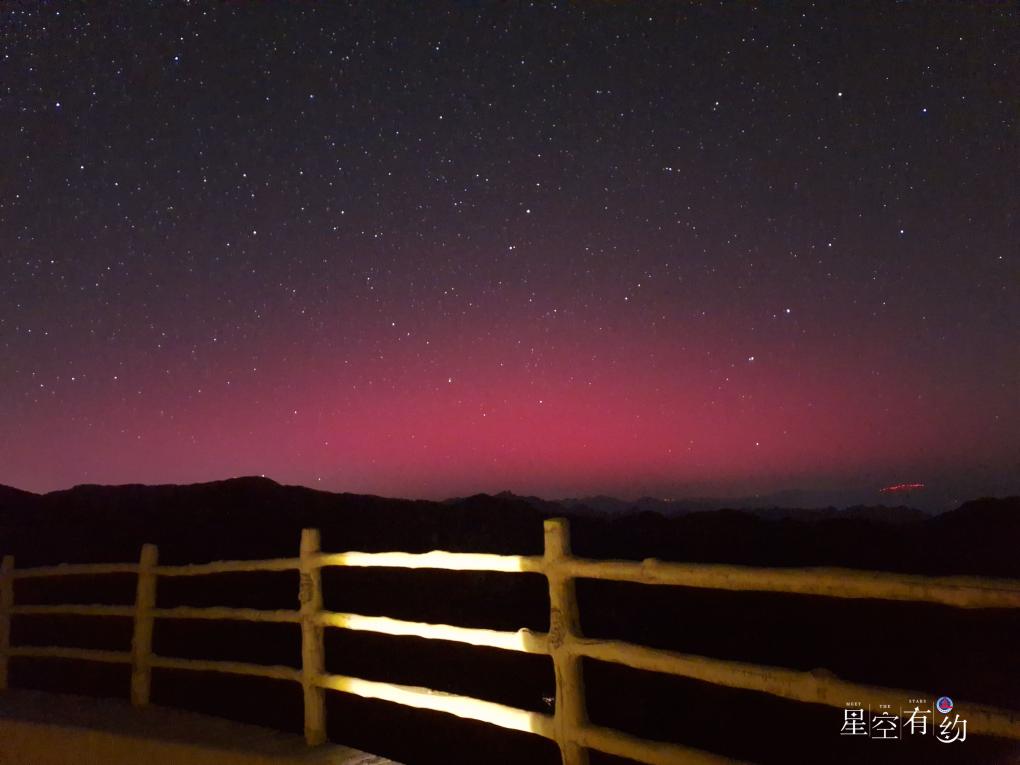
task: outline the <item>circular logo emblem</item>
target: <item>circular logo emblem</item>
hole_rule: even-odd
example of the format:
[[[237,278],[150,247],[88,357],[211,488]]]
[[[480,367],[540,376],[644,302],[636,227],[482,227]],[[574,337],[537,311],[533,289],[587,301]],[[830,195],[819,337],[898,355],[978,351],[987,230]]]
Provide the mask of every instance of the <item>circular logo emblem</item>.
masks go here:
[[[936,706],[937,711],[942,714],[947,714],[952,711],[954,704],[952,699],[947,696],[942,696],[937,699]]]

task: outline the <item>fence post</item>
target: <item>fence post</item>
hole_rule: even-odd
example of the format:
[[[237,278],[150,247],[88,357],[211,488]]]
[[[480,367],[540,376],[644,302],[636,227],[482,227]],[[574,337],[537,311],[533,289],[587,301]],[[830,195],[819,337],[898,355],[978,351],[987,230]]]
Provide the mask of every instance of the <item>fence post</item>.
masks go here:
[[[134,625],[131,648],[131,703],[135,706],[145,706],[149,704],[151,685],[151,666],[153,627],[153,611],[156,599],[156,577],[155,568],[158,562],[158,548],[152,544],[143,544],[139,564],[135,604]]]
[[[554,665],[556,689],[554,720],[556,740],[560,748],[563,765],[589,765],[588,751],[576,742],[577,732],[587,724],[587,716],[581,658],[573,653],[572,639],[581,636],[579,614],[573,577],[564,574],[560,565],[571,557],[568,520],[560,518],[544,521],[544,571],[549,583],[550,611],[549,646]]]
[[[325,705],[325,691],[318,683],[325,671],[323,629],[318,620],[323,607],[321,585],[321,569],[314,560],[320,552],[320,534],[318,529],[303,529],[300,546],[300,589],[299,593],[302,637],[302,682],[304,694],[304,730],[306,742],[310,747],[326,742]]]
[[[8,689],[8,653],[10,645],[11,613],[14,598],[13,585],[14,557],[6,554],[0,564],[0,691]]]

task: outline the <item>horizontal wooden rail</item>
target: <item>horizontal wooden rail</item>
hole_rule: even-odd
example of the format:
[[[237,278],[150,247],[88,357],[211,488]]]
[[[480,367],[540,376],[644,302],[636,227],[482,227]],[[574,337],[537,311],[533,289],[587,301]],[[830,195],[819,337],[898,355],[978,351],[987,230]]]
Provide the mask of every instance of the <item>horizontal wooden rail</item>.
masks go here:
[[[318,623],[323,626],[401,636],[413,636],[536,654],[548,654],[547,634],[524,629],[511,632],[400,620],[387,617],[369,616],[348,613],[322,612],[318,618]],[[269,610],[223,607],[183,607],[151,609],[152,616],[162,619],[229,620],[280,623],[301,623],[300,612],[289,610]],[[89,604],[68,604],[64,605],[28,605],[14,606],[10,611],[16,615],[74,615],[130,618],[135,614],[132,606],[113,606]]]
[[[300,682],[301,678],[301,670],[281,665],[266,665],[229,661],[215,661],[161,656],[153,654],[150,663],[152,667],[167,669],[173,669],[210,672],[241,675]]]
[[[561,565],[565,574],[574,577],[638,583],[740,591],[774,592],[854,599],[863,598],[934,603],[965,608],[1020,608],[1020,581],[975,577],[933,577],[826,567],[813,567],[789,569],[666,562],[654,559],[635,561],[568,558]],[[542,557],[432,551],[418,554],[394,552],[378,553],[345,552],[320,554],[314,562],[321,567],[346,566],[475,571],[545,573]],[[228,561],[155,567],[157,576],[189,576],[244,572],[297,570],[299,558],[283,558],[270,560]],[[137,573],[138,564],[60,564],[13,570],[13,579],[83,575]]]
[[[567,649],[576,655],[648,671],[685,677],[718,685],[762,692],[791,700],[843,708],[849,698],[877,707],[884,702],[897,708],[908,698],[929,697],[931,693],[863,685],[841,680],[829,672],[819,671],[809,672],[724,660],[649,648],[618,641],[578,638],[568,642]],[[1020,739],[1020,715],[1015,712],[959,700],[955,704],[967,719],[969,732]]]
[[[224,620],[294,623],[300,622],[300,612],[287,610],[265,610],[245,608],[217,607],[208,607],[200,608],[183,606],[171,608],[155,608],[150,610],[154,617],[173,619]],[[134,617],[135,608],[131,606],[117,606],[93,604],[61,604],[57,605],[15,605],[10,612],[16,615],[72,615],[106,617]]]
[[[420,687],[381,682],[340,675],[326,674],[319,678],[318,683],[321,687],[352,694],[367,698],[383,700],[407,706],[447,713],[460,717],[484,722],[514,730],[533,733],[549,738],[554,738],[552,718],[546,714],[524,710],[497,703]]]
[[[59,605],[15,605],[10,612],[16,615],[71,615],[105,617],[120,617],[133,618],[135,610],[133,606],[123,606],[92,604],[63,604]]]
[[[118,651],[80,648],[63,646],[18,646],[8,649],[8,655],[16,657],[63,659],[110,663],[118,663],[131,664],[131,654],[127,651]]]
[[[278,610],[264,610],[244,608],[216,607],[197,608],[196,607],[151,608],[152,615],[159,618],[176,619],[223,620],[294,623],[300,622],[300,615],[298,611]],[[69,615],[107,617],[134,617],[135,608],[131,606],[116,606],[92,604],[62,604],[58,605],[15,605],[10,612],[16,615]]]
[[[317,620],[324,626],[379,633],[397,636],[411,636],[429,639],[434,639],[535,654],[548,654],[548,636],[544,633],[538,633],[525,629],[514,632],[407,621],[377,616],[366,616],[350,613],[322,612]]]
[[[213,607],[206,607],[200,608],[183,606],[171,608],[156,608],[152,609],[153,616],[163,619],[227,620],[280,623],[300,623],[300,615],[298,611],[282,610],[263,610],[247,608]]]
[[[295,558],[283,558],[279,559],[219,561],[199,564],[163,565],[155,567],[154,571],[157,576],[193,576],[229,573],[264,571],[278,571],[297,570],[299,559]]]
[[[647,559],[643,561],[599,560],[572,558],[561,565],[568,576],[603,580],[726,590],[772,592],[856,599],[863,598],[933,603],[965,608],[1020,608],[1020,581],[972,577],[931,577],[825,567],[785,569],[705,564],[686,564]]]
[[[343,566],[356,567],[375,567],[421,569],[437,569],[457,571],[477,571],[543,573],[543,562],[542,557],[435,551],[425,553],[413,553],[393,552],[375,553],[349,552],[320,554],[315,560],[316,565],[323,567]]]
[[[581,745],[592,749],[596,749],[605,753],[654,765],[742,765],[741,761],[706,752],[693,748],[670,743],[645,740],[612,729],[587,725],[576,731],[576,738]]]
[[[74,564],[62,563],[56,565],[17,569],[12,572],[12,578],[19,579],[45,577],[56,577],[86,575],[92,576],[97,575],[120,574],[138,574],[138,563]]]

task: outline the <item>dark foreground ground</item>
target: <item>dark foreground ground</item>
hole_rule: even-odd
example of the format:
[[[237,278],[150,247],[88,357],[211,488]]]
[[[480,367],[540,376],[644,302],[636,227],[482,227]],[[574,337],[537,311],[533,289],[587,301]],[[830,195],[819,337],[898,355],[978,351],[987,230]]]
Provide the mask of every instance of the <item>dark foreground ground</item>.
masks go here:
[[[253,479],[187,487],[86,487],[42,497],[0,494],[0,552],[14,552],[20,566],[67,561],[131,561],[144,541],[159,543],[161,563],[295,555],[302,526],[321,528],[324,550],[445,550],[541,554],[543,517],[561,510],[507,497],[477,497],[447,505],[328,494]],[[972,609],[580,581],[578,590],[584,634],[715,657],[809,670],[822,668],[853,682],[906,688],[1014,709],[1020,708],[1020,612]],[[932,574],[967,574],[1020,578],[1020,500],[980,501],[930,520],[891,512],[887,522],[874,512],[776,521],[724,510],[669,519],[649,513],[611,519],[577,515],[573,521],[574,552],[584,556],[724,562],[766,566],[831,565]],[[841,711],[586,660],[589,714],[595,722],[649,738],[673,741],[761,763],[1007,763],[1020,762],[1017,742],[973,736],[948,746],[929,737],[887,741],[840,738]],[[323,573],[326,609],[497,629],[549,629],[546,581],[538,575],[385,570],[329,569]],[[441,642],[328,629],[327,671],[434,688],[543,711],[554,690],[550,659]],[[444,715],[328,692],[329,735],[333,740],[408,763],[557,763],[559,755],[550,741]],[[152,702],[298,732],[302,724],[301,692],[297,684],[210,674],[155,670]],[[154,650],[162,655],[300,665],[300,634],[296,625],[157,620]],[[158,605],[296,607],[297,574],[289,572],[215,576],[159,581]],[[129,667],[18,658],[11,663],[12,686],[125,698],[129,687]],[[130,643],[130,619],[19,616],[14,619],[12,642],[126,649]],[[17,603],[132,603],[134,577],[109,577],[18,581]],[[624,762],[594,754],[593,763]]]

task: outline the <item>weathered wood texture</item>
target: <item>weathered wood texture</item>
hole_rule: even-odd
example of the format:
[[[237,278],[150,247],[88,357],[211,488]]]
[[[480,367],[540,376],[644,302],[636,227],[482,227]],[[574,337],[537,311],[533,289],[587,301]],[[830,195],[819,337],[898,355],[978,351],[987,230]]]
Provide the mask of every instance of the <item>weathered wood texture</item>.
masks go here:
[[[525,629],[514,632],[460,627],[442,624],[432,624],[400,620],[387,617],[367,616],[349,613],[323,612],[318,620],[324,626],[399,636],[412,636],[536,654],[548,655],[548,636]]]
[[[579,615],[573,577],[566,573],[564,565],[571,556],[568,523],[563,519],[551,519],[544,522],[545,552],[543,563],[548,581],[550,606],[550,625],[548,647],[553,660],[556,688],[554,725],[557,743],[560,749],[563,765],[588,765],[588,750],[579,742],[579,733],[587,724],[585,692],[580,656],[570,651],[570,643],[581,636]]]
[[[1020,608],[1020,581],[973,577],[930,577],[827,567],[778,569],[728,565],[672,563],[649,559],[643,561],[593,560],[573,558],[565,566],[566,572],[576,577],[650,584],[744,591],[772,592],[854,599],[874,599],[933,603],[964,608]]]
[[[300,558],[284,558],[282,559],[219,561],[198,564],[166,565],[157,567],[156,572],[159,576],[196,576],[227,573],[233,573],[263,571],[281,571],[294,570],[300,568]]]
[[[138,571],[133,633],[131,646],[132,666],[131,691],[131,702],[136,706],[146,706],[149,702],[151,687],[151,660],[154,623],[153,610],[156,603],[156,575],[154,570],[158,560],[158,551],[156,545],[146,544],[142,549]]]
[[[553,721],[548,715],[520,709],[497,703],[420,687],[402,685],[331,674],[321,676],[320,681],[322,687],[353,694],[366,698],[379,699],[417,708],[443,712],[468,719],[477,720],[513,730],[534,733],[547,738],[554,738]]]
[[[326,739],[325,704],[324,691],[319,682],[325,671],[324,632],[320,620],[323,604],[321,585],[321,569],[314,560],[320,554],[320,535],[318,529],[304,529],[301,536],[300,553],[300,578],[299,597],[302,635],[302,682],[304,694],[304,733],[308,745],[322,744]]]
[[[317,564],[323,567],[338,566],[359,567],[416,568],[468,571],[510,572],[515,573],[526,572],[543,573],[543,559],[538,557],[471,553],[455,553],[440,551],[432,551],[425,553],[385,552],[381,553],[346,552],[321,554],[317,560]]]

